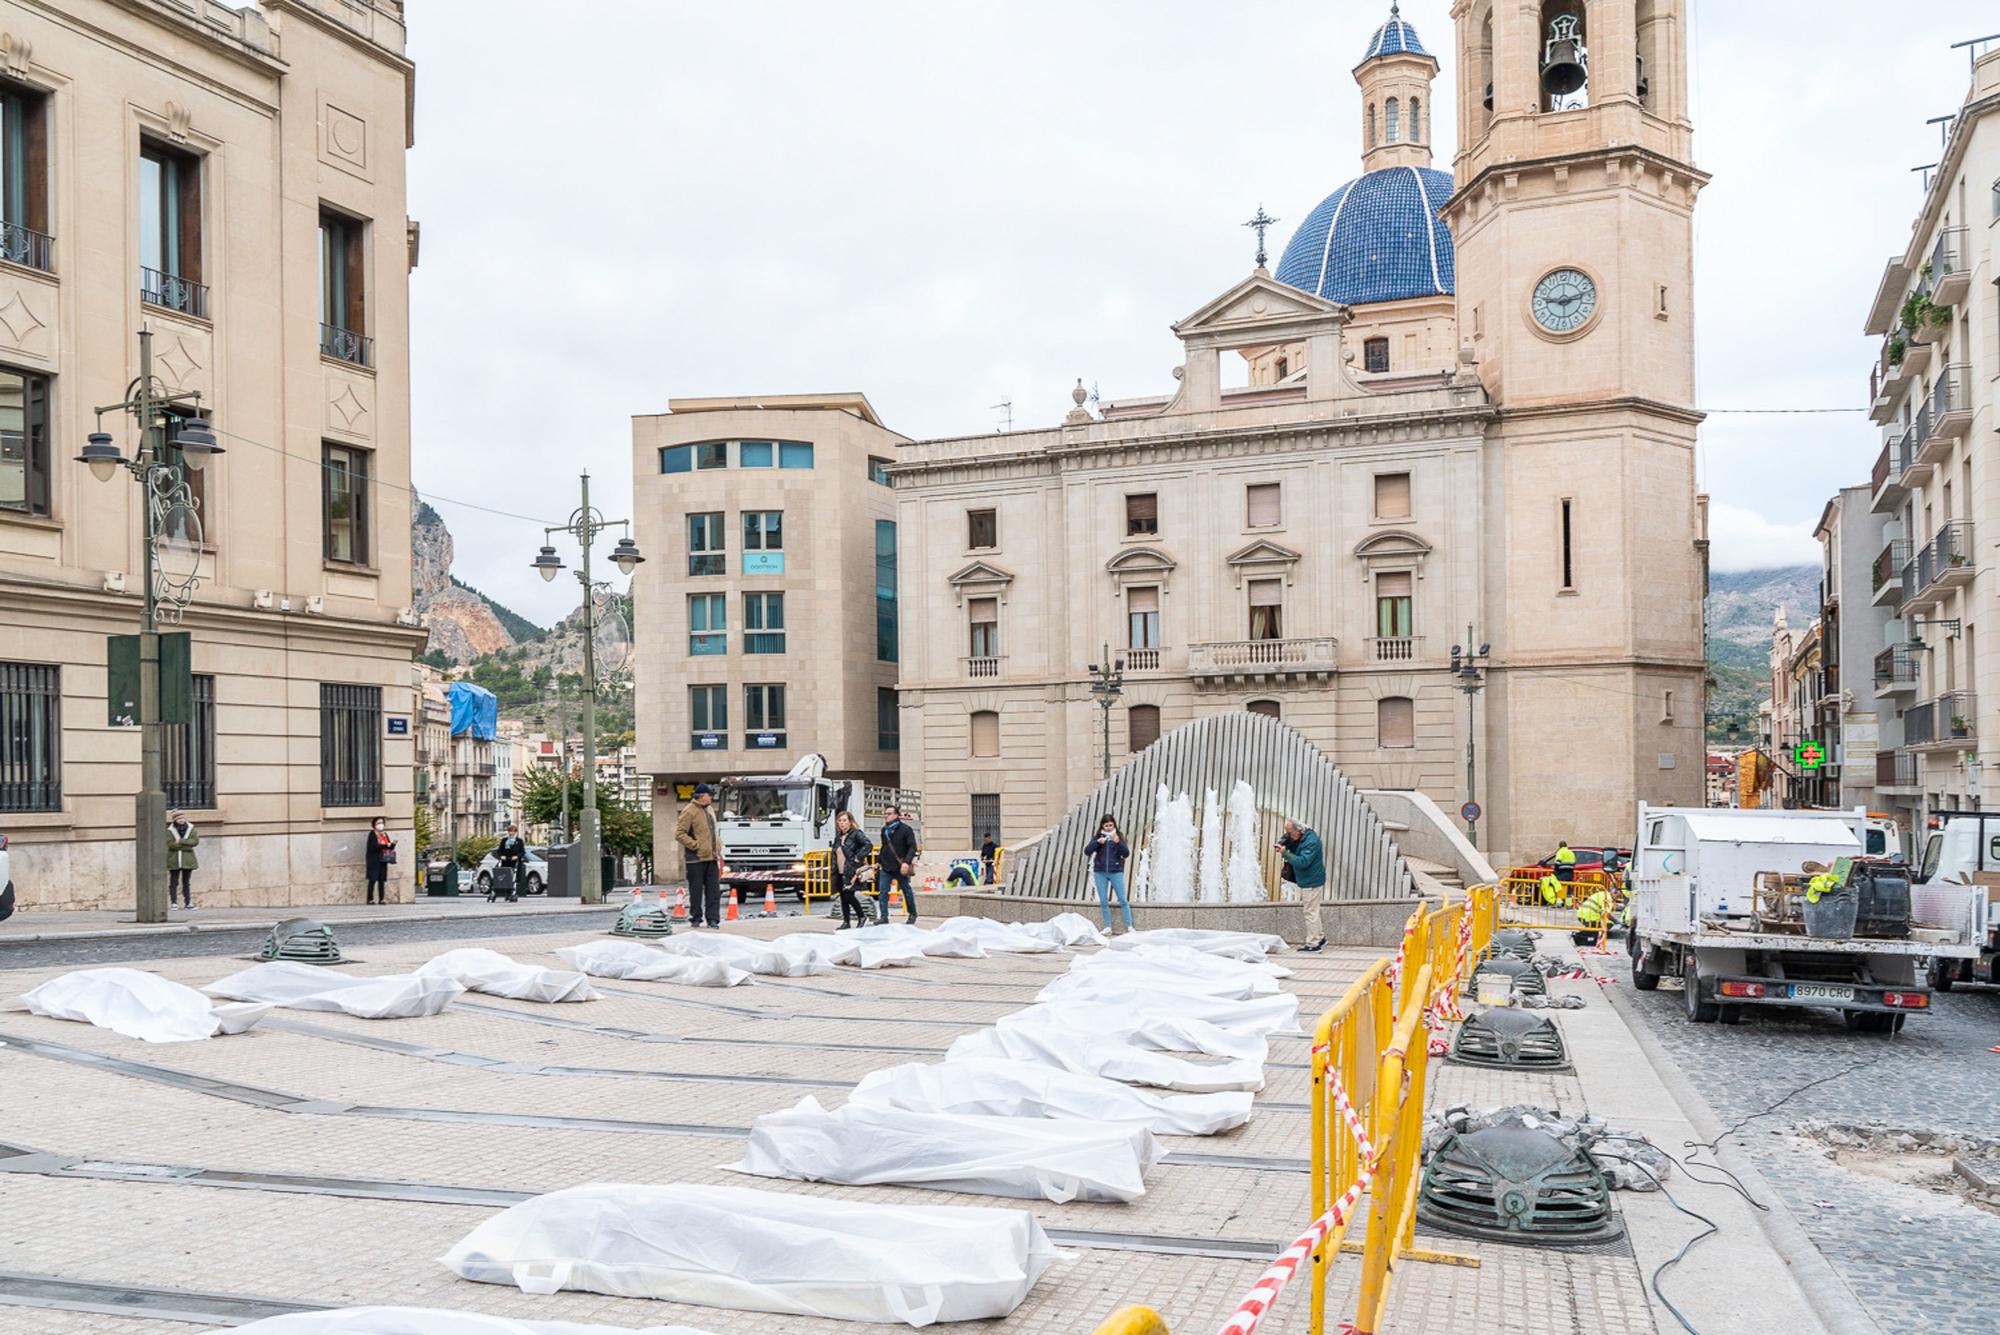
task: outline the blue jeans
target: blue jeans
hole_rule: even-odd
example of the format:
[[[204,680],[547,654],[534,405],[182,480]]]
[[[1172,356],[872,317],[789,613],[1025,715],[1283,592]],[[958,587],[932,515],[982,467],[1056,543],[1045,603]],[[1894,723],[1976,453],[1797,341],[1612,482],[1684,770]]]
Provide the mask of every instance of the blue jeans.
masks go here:
[[[877,895],[879,910],[878,922],[888,922],[890,914],[890,896],[892,884],[900,890],[906,912],[906,921],[915,922],[917,915],[917,906],[912,890],[912,877],[897,870],[892,870],[886,862],[878,869],[877,884]]]
[[[1124,872],[1108,872],[1092,870],[1092,881],[1099,899],[1103,923],[1107,930],[1112,927],[1110,895],[1114,889],[1123,917],[1125,931],[1133,931],[1133,923],[1126,892],[1126,876]]]

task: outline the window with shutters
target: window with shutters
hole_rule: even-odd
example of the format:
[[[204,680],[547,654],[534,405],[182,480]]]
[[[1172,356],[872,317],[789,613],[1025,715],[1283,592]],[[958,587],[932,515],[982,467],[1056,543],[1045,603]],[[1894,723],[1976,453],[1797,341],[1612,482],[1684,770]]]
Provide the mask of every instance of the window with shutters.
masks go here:
[[[1265,528],[1278,526],[1282,520],[1281,485],[1276,483],[1252,484],[1246,487],[1246,526],[1250,528]]]
[[[1156,649],[1161,645],[1159,604],[1161,591],[1156,587],[1131,588],[1127,593],[1128,607],[1128,647],[1132,649]]]
[[[976,711],[970,716],[971,754],[975,757],[997,757],[1000,753],[999,714],[993,711]]]
[[[1155,535],[1159,532],[1158,515],[1158,499],[1156,493],[1131,494],[1125,497],[1127,536]]]
[[[1406,519],[1411,516],[1411,476],[1407,473],[1375,474],[1374,481],[1374,518],[1383,520]]]
[[[1409,572],[1384,572],[1376,576],[1377,636],[1384,639],[1407,638],[1413,634],[1413,575]]]
[[[1388,696],[1377,701],[1378,746],[1388,750],[1414,747],[1414,718],[1413,701],[1410,697]]]
[[[1377,337],[1364,340],[1364,369],[1371,373],[1387,372],[1390,368],[1389,351],[1389,341],[1387,337]]]
[[[1133,705],[1128,710],[1128,746],[1130,753],[1136,754],[1153,744],[1159,738],[1161,729],[1161,710],[1155,705]]]
[[[969,655],[975,659],[996,659],[999,655],[998,614],[998,599],[990,598],[972,598],[968,602],[969,630]]]
[[[993,508],[967,511],[968,531],[968,547],[975,551],[997,548],[997,513]]]
[[[1283,637],[1282,614],[1283,582],[1279,579],[1250,580],[1248,588],[1249,610],[1248,638],[1254,640],[1276,640]]]

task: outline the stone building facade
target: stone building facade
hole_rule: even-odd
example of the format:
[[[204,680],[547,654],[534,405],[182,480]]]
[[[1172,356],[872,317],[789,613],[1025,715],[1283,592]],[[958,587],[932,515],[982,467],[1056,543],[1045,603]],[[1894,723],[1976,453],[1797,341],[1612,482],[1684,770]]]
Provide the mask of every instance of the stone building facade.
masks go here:
[[[181,627],[192,634],[195,720],[167,736],[169,799],[202,829],[196,903],[314,903],[363,897],[363,831],[381,814],[410,848],[416,696],[410,665],[425,636],[410,608],[407,274],[416,256],[404,185],[414,79],[398,1],[274,0],[234,7],[206,0],[52,0],[0,12],[0,111],[10,169],[0,187],[0,719],[0,824],[13,844],[13,875],[26,908],[130,906],[139,734],[107,723],[106,636],[139,629],[141,492],[124,472],[103,483],[71,459],[100,425],[129,457],[139,451],[133,419],[92,409],[122,399],[139,370],[137,330],[151,331],[154,375],[171,393],[197,392],[226,452],[189,480],[202,529],[198,587]]]

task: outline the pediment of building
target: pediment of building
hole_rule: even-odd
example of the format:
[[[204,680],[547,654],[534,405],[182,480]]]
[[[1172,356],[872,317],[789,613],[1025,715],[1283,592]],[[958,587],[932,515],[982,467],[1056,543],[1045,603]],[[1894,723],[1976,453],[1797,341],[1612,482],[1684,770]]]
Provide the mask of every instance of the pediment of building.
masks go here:
[[[1151,547],[1138,547],[1118,553],[1107,562],[1105,568],[1111,574],[1151,574],[1175,570],[1178,564],[1171,555],[1160,549]]]
[[[1229,565],[1240,568],[1250,566],[1289,565],[1300,561],[1301,554],[1297,551],[1271,541],[1260,539],[1229,555],[1226,559]]]
[[[1364,560],[1394,557],[1426,557],[1432,550],[1432,545],[1416,534],[1405,530],[1388,530],[1368,536],[1355,546],[1354,555]]]
[[[1227,339],[1230,343],[1253,340],[1260,335],[1275,342],[1299,337],[1314,326],[1336,329],[1348,319],[1348,308],[1293,287],[1260,273],[1241,281],[1174,325],[1173,332],[1184,341],[1207,337]]]
[[[961,588],[972,586],[1005,585],[1011,583],[1014,578],[1013,573],[1001,567],[982,561],[974,561],[948,577],[948,584]]]

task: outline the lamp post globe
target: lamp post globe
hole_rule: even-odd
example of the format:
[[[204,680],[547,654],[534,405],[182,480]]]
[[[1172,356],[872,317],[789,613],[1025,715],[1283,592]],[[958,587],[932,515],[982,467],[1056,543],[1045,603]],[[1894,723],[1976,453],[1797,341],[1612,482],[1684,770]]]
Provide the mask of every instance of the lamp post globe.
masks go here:
[[[101,431],[88,434],[86,445],[75,461],[86,464],[94,478],[101,482],[108,482],[127,461],[109,434]]]
[[[636,566],[644,561],[635,541],[628,535],[620,539],[615,545],[610,558],[623,574],[630,576]]]
[[[563,569],[563,565],[553,546],[544,545],[531,563],[532,568],[539,572],[544,581],[552,582],[559,571]]]
[[[200,417],[188,418],[182,423],[171,444],[180,451],[187,468],[193,471],[202,471],[209,457],[226,452],[214,434],[209,421]]]

